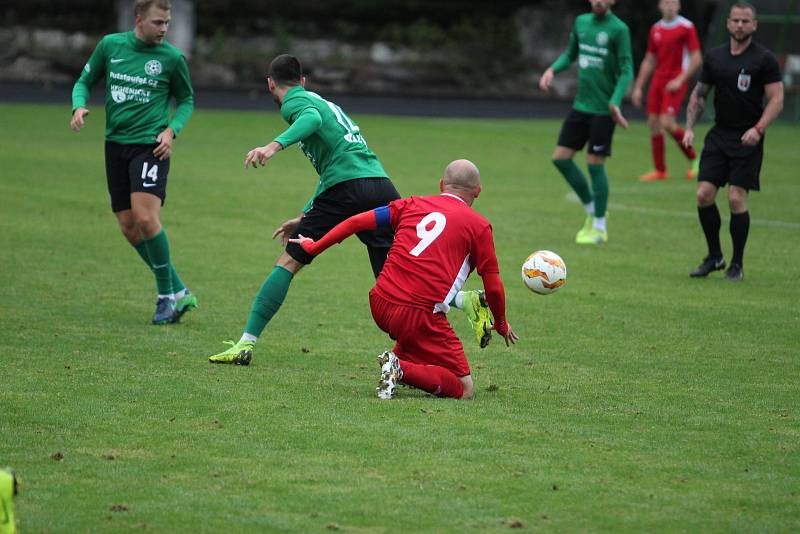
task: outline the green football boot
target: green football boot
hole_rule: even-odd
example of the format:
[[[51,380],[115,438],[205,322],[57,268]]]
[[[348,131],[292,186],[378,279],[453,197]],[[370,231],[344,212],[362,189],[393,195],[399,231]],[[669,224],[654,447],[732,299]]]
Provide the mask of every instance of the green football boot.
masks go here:
[[[576,235],[576,243],[581,243],[581,241],[587,233],[593,229],[593,224],[594,218],[592,214],[587,214],[583,227],[580,229]]]
[[[16,534],[16,524],[13,501],[13,497],[17,494],[18,481],[13,470],[7,469],[0,469],[0,534]]]
[[[198,307],[198,301],[196,296],[187,289],[184,296],[176,300],[175,307],[175,311],[172,322],[177,323],[185,313]]]
[[[463,306],[464,311],[475,333],[477,342],[481,348],[485,348],[489,343],[491,339],[491,332],[493,324],[486,299],[484,290],[475,290],[473,291],[465,291]]]
[[[224,352],[209,357],[209,362],[221,364],[231,364],[247,366],[251,361],[255,343],[254,341],[245,341],[241,340],[235,344],[232,340],[223,342],[232,346]]]
[[[608,239],[607,231],[598,230],[592,227],[584,233],[576,236],[576,244],[599,244],[606,243]]]

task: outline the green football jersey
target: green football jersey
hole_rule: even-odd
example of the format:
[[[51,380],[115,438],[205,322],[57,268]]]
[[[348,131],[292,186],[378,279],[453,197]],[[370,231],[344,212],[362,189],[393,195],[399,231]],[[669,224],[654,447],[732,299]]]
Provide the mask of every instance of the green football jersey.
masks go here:
[[[194,110],[193,92],[187,64],[181,50],[166,42],[150,45],[138,39],[132,31],[107,35],[100,41],[86,64],[80,77],[74,86],[72,94],[72,108],[85,107],[92,86],[101,79],[105,78],[106,139],[122,144],[151,144],[156,142],[157,135],[170,126],[177,136]],[[173,116],[169,120],[169,102],[171,96],[175,98],[177,107]]]
[[[554,73],[567,69],[577,58],[578,64],[578,89],[573,105],[574,110],[592,114],[610,115],[609,104],[620,106],[623,97],[633,78],[633,70],[630,33],[626,24],[610,11],[602,18],[589,13],[578,16],[570,34],[568,47],[552,66]]]
[[[308,210],[314,198],[335,184],[352,179],[373,177],[378,178],[389,178],[377,157],[368,147],[358,127],[342,110],[339,106],[324,99],[315,93],[306,90],[301,86],[296,86],[287,91],[280,109],[282,116],[291,126],[302,113],[310,108],[314,108],[321,118],[321,125],[308,135],[300,139],[298,145],[308,158],[320,177],[313,197],[304,210]],[[285,148],[296,140],[285,134],[274,139]]]

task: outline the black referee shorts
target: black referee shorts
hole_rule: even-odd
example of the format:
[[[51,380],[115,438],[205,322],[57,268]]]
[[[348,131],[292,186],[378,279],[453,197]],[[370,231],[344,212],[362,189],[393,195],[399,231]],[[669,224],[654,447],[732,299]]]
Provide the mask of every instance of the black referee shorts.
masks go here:
[[[762,165],[764,140],[760,141],[758,145],[750,147],[742,145],[741,140],[744,131],[723,129],[715,126],[706,135],[700,161],[698,181],[707,181],[720,188],[727,184],[737,186],[749,191],[760,191],[760,170]]]
[[[384,178],[359,178],[341,182],[329,188],[314,199],[312,207],[303,216],[292,238],[296,238],[300,234],[317,240],[338,224],[353,215],[383,206],[400,197],[391,180]],[[360,240],[370,249],[389,249],[393,241],[393,231],[389,228],[380,228],[374,231],[361,232],[357,234]],[[296,243],[287,243],[286,252],[297,261],[306,265],[310,264],[315,256],[308,254]]]

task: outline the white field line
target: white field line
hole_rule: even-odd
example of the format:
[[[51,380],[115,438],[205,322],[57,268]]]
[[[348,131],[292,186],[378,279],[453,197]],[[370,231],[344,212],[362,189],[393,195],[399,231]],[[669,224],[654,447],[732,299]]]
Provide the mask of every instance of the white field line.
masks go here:
[[[677,217],[697,219],[697,212],[688,212],[668,210],[635,206],[628,206],[623,204],[613,203],[609,203],[609,209],[627,211],[639,213]],[[751,217],[750,222],[755,225],[789,229],[793,229],[800,230],[800,222],[792,222],[776,220],[770,220]],[[723,216],[722,219],[727,220],[728,218]]]
[[[631,206],[612,202],[608,204],[609,210],[616,210],[655,215],[695,219],[697,218],[697,212],[690,212],[670,210],[637,206]],[[755,218],[751,218],[750,222],[755,225],[796,230],[800,230],[800,222],[793,222]],[[577,195],[573,192],[569,192],[566,196],[566,200],[573,203],[580,203]],[[727,217],[722,217],[723,220],[727,220]]]

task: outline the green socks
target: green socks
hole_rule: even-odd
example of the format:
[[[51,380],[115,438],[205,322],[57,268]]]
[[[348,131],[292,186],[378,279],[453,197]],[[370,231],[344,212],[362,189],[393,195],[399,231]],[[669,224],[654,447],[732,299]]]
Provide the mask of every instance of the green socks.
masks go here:
[[[593,198],[592,193],[589,188],[588,182],[585,176],[572,159],[554,159],[553,163],[569,184],[578,196],[584,205],[592,202]]]
[[[143,240],[142,242],[145,246],[145,250],[151,267],[156,277],[157,289],[159,295],[173,295],[174,291],[170,274],[171,268],[169,246],[165,231],[162,229],[159,233],[152,237]]]
[[[275,266],[263,284],[255,298],[252,307],[244,333],[259,337],[268,323],[281,306],[288,291],[293,275],[289,270],[279,266]]]
[[[600,218],[605,217],[609,195],[609,187],[608,178],[605,171],[604,165],[597,165],[589,164],[588,169],[591,177],[594,196],[595,208],[595,217]]]
[[[170,262],[169,270],[172,288],[173,293],[177,293],[186,288],[174,267]],[[147,266],[153,271],[153,268],[148,255],[146,240],[143,240],[134,246],[135,249]],[[159,294],[162,294],[160,290],[159,288]]]

